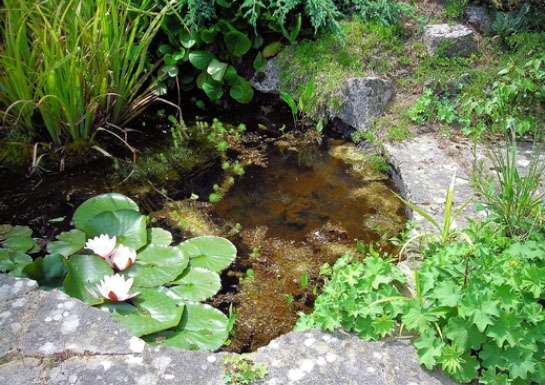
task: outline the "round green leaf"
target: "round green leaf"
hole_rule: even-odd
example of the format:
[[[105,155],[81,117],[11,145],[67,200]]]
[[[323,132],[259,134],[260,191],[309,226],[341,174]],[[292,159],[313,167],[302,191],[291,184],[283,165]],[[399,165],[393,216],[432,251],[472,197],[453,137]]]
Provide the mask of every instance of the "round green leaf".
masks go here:
[[[111,212],[119,210],[130,210],[139,212],[138,205],[131,199],[123,195],[116,193],[108,193],[106,194],[102,194],[89,199],[80,205],[76,210],[73,217],[75,227],[87,233],[88,233],[88,227],[87,225],[90,220],[97,215],[104,212]]]
[[[253,99],[254,91],[250,83],[246,79],[240,78],[237,82],[231,86],[230,91],[230,96],[235,100],[240,103],[244,104],[248,103]]]
[[[203,236],[190,239],[181,243],[178,247],[186,257],[187,255],[190,259],[190,263],[192,267],[202,267],[216,272],[220,272],[229,266],[234,260],[236,256],[236,247],[228,240],[222,237],[210,236]]]
[[[173,287],[169,288],[169,296],[178,301],[203,301],[215,295],[221,287],[221,283],[219,275],[217,273],[207,269],[196,267],[192,267],[180,277],[180,278],[170,283],[177,285]]]
[[[2,245],[3,247],[7,248],[24,253],[34,248],[35,242],[32,238],[24,236],[23,237],[18,236],[14,237],[10,237],[3,242]]]
[[[90,238],[102,234],[106,234],[117,237],[119,243],[137,250],[146,245],[147,240],[146,217],[138,212],[129,210],[118,210],[114,212],[104,212],[97,215],[93,218],[89,220],[86,226],[87,230],[86,233]]]
[[[86,236],[84,232],[74,229],[73,230],[59,234],[56,241],[48,242],[47,249],[50,254],[59,254],[65,257],[67,257],[78,252],[79,251],[84,248],[86,240]]]
[[[189,53],[189,60],[192,65],[196,68],[200,70],[205,70],[208,66],[210,62],[214,59],[214,55],[211,53],[207,51],[194,51]]]
[[[258,52],[253,62],[253,67],[255,71],[260,71],[266,66],[267,62],[267,61],[263,56],[261,52]]]
[[[215,28],[202,28],[200,31],[200,37],[202,41],[208,44],[212,43],[214,40],[217,32],[216,32]]]
[[[32,262],[32,258],[28,255],[22,252],[15,250],[10,249],[0,248],[0,272],[9,272],[17,269],[21,270],[27,265]]]
[[[180,43],[181,43],[183,47],[188,49],[194,46],[197,42],[197,41],[194,34],[186,30],[182,30],[180,34]]]
[[[65,259],[62,255],[56,254],[51,254],[44,257],[40,257],[24,267],[23,272],[30,278],[37,281],[40,286],[44,286],[53,287],[60,286],[67,271],[65,263]]]
[[[240,77],[239,77],[235,68],[231,65],[229,65],[224,76],[224,78],[230,86],[231,85],[235,84],[238,81]]]
[[[172,234],[168,231],[158,227],[152,227],[148,232],[148,238],[150,242],[150,244],[161,246],[169,246],[172,242]]]
[[[218,60],[214,58],[209,64],[207,68],[207,72],[212,78],[213,79],[219,82],[221,82],[222,81],[228,66],[227,63],[221,62]]]
[[[228,336],[228,319],[222,312],[208,305],[202,304],[187,304],[182,319],[175,332],[165,340],[165,345],[178,348],[189,350],[214,351],[223,345]]]
[[[243,55],[248,52],[252,45],[251,40],[243,33],[239,31],[235,30],[231,30],[224,35],[224,41],[226,45],[228,51],[234,56],[239,57]]]
[[[170,282],[174,280],[184,271],[188,264],[188,257],[183,254],[179,249],[172,247],[150,245],[145,250],[138,254],[136,262],[127,272],[129,276],[134,277],[134,285],[144,287],[156,287]]]
[[[181,320],[185,305],[179,306],[163,292],[157,289],[141,289],[138,296],[133,301],[136,306],[137,311],[130,313],[124,308],[124,314],[120,312],[114,313],[113,317],[117,320],[135,336],[141,336],[159,332],[178,326]]]
[[[71,296],[79,299],[89,304],[97,304],[104,301],[97,296],[97,284],[107,275],[112,275],[113,271],[109,264],[103,259],[94,255],[77,255],[71,257],[67,263],[68,273],[64,280],[64,291]]]
[[[202,84],[202,89],[211,101],[219,101],[223,95],[223,89],[222,84],[211,78],[207,78]]]

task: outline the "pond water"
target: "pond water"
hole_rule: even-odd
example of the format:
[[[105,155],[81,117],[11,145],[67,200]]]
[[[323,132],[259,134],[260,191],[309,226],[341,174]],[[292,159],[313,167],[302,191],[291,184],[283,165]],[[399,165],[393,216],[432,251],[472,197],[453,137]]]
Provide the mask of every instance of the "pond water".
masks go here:
[[[373,171],[368,158],[351,144],[333,144],[329,146],[312,147],[296,151],[272,151],[268,157],[268,167],[251,167],[215,207],[213,214],[229,222],[241,224],[241,230],[234,240],[239,250],[239,256],[236,265],[224,275],[224,286],[233,286],[215,299],[217,305],[235,302],[238,316],[233,336],[227,350],[241,352],[252,351],[266,344],[272,339],[291,330],[297,319],[297,313],[311,311],[317,288],[322,282],[318,272],[324,263],[333,264],[337,258],[347,253],[355,253],[356,239],[368,244],[374,243],[383,250],[394,251],[386,239],[398,234],[405,220],[403,205],[393,191],[391,181],[384,175]]]

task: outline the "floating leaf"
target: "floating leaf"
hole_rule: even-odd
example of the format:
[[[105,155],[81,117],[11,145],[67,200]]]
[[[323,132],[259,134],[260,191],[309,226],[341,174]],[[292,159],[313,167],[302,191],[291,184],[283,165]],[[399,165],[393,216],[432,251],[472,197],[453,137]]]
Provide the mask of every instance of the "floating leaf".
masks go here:
[[[101,281],[104,276],[113,274],[113,270],[105,260],[97,256],[91,255],[77,255],[72,257],[67,261],[68,273],[64,280],[64,291],[71,296],[79,299],[89,304],[97,304],[104,301],[97,296],[97,284]]]
[[[175,333],[166,339],[164,345],[189,350],[195,350],[212,351],[216,350],[223,345],[228,336],[228,319],[222,312],[208,305],[200,304],[187,304],[181,321],[177,328]]]
[[[174,280],[184,271],[188,264],[188,257],[183,254],[179,249],[172,247],[150,245],[145,250],[138,254],[136,262],[127,272],[129,276],[134,277],[136,286],[147,287],[156,287],[170,282]]]
[[[180,301],[184,301],[188,300],[193,301],[203,301],[211,297],[217,293],[221,287],[221,283],[219,275],[217,273],[207,269],[196,267],[192,267],[180,277],[180,278],[170,283],[177,285],[169,289],[169,295],[174,299]]]
[[[251,48],[252,44],[251,40],[243,33],[239,31],[235,30],[231,30],[224,35],[224,40],[226,47],[230,54],[234,56],[239,57],[245,54]]]
[[[228,240],[224,238],[212,236],[203,236],[190,239],[183,242],[177,247],[182,251],[184,255],[190,258],[191,267],[201,267],[209,269],[216,272],[220,272],[231,264],[234,260],[236,256],[236,247]]]
[[[71,255],[76,253],[84,248],[86,240],[86,236],[84,232],[74,229],[73,230],[59,234],[56,241],[48,242],[47,249],[50,254],[59,254],[65,257],[69,257]]]
[[[76,210],[73,217],[75,227],[87,233],[89,232],[88,223],[95,216],[104,212],[111,212],[119,210],[130,210],[139,212],[139,209],[136,203],[131,199],[123,195],[116,193],[108,193],[106,194],[102,194],[89,199],[80,205]]]
[[[158,332],[175,327],[179,324],[182,317],[184,306],[179,306],[163,292],[157,289],[141,289],[138,296],[134,300],[136,307],[136,311],[131,312],[127,309],[123,309],[112,316],[116,319],[134,335],[138,337]]]
[[[168,231],[158,227],[153,227],[155,228],[151,228],[148,232],[148,237],[150,244],[161,246],[169,246],[172,242],[172,234]]]
[[[0,272],[9,272],[19,268],[21,269],[28,264],[32,262],[32,258],[28,255],[22,252],[15,250],[0,248]]]
[[[147,240],[146,217],[136,211],[126,210],[120,210],[113,212],[102,212],[87,222],[87,235],[91,238],[98,235],[105,234],[117,237],[119,243],[137,250],[146,245]]]
[[[37,281],[42,286],[56,287],[62,285],[62,282],[67,270],[65,263],[65,258],[59,254],[51,254],[44,257],[40,257],[24,267],[23,272],[30,278]]]

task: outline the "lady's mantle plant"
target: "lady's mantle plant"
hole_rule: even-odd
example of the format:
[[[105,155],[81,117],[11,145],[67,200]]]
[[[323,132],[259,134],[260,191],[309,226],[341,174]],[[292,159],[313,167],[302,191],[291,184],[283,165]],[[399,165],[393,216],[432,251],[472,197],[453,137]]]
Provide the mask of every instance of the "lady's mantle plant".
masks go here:
[[[219,275],[236,257],[236,247],[225,238],[207,236],[190,239],[178,245],[172,245],[172,235],[162,228],[147,228],[147,217],[141,214],[135,202],[122,195],[113,193],[100,195],[88,200],[76,209],[73,218],[75,229],[60,234],[55,241],[49,243],[47,248],[49,255],[32,261],[25,257],[26,265],[19,267],[22,273],[50,286],[60,285],[67,294],[108,311],[135,336],[143,336],[149,341],[161,342],[169,346],[193,350],[215,350],[224,343],[228,335],[228,319],[223,313],[201,302],[216,294],[221,285]]]
[[[396,266],[372,253],[362,262],[349,257],[340,258],[333,267],[331,277],[316,301],[314,312],[301,318],[298,324],[299,329],[314,327],[330,330],[341,328],[356,332],[364,339],[376,339],[405,330],[415,336],[414,343],[421,363],[428,368],[439,367],[459,382],[466,383],[479,379],[480,383],[487,385],[530,384],[545,384],[545,239],[540,235],[531,240],[521,241],[503,236],[492,226],[479,224],[469,231],[474,242],[472,246],[466,242],[453,242],[447,245],[432,247],[426,251],[426,258],[416,275],[416,289],[413,297],[405,297],[399,289],[405,281],[405,277]]]

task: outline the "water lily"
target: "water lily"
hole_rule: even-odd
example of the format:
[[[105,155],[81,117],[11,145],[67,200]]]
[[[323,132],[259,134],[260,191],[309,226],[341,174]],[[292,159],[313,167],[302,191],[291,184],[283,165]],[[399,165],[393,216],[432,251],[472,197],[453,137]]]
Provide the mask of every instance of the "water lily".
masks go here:
[[[129,293],[131,287],[133,283],[133,278],[124,279],[126,278],[119,274],[115,274],[110,276],[105,276],[102,280],[97,286],[99,292],[103,297],[115,302],[121,302],[134,297],[140,293]]]
[[[136,254],[135,250],[129,247],[123,245],[119,245],[112,254],[110,258],[110,262],[113,267],[119,271],[125,270],[131,266],[134,262],[136,258]]]
[[[99,236],[97,236],[91,239],[87,240],[85,247],[86,248],[93,251],[97,255],[104,259],[108,259],[112,254],[115,248],[117,240],[115,236],[111,237],[106,234],[102,234]]]

